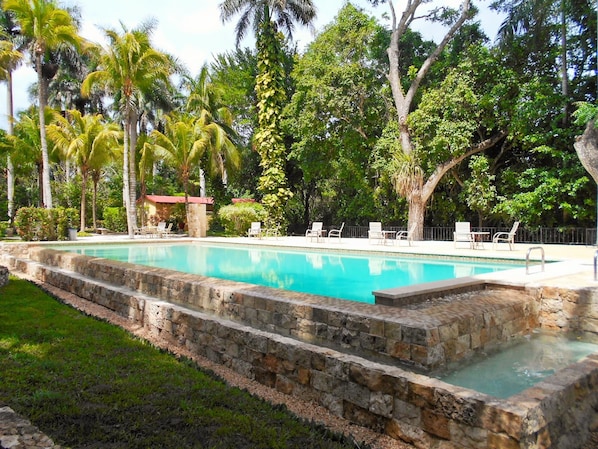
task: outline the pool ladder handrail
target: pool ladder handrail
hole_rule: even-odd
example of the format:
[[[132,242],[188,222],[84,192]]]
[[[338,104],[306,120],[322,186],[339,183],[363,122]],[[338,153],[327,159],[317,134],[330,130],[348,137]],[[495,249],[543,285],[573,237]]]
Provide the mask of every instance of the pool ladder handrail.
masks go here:
[[[529,261],[530,255],[533,250],[540,250],[541,252],[541,271],[544,272],[545,266],[545,253],[543,247],[539,246],[535,246],[537,247],[532,247],[528,249],[526,256],[526,275],[529,274]]]
[[[594,257],[594,281],[597,281],[598,279],[598,250],[596,250]]]

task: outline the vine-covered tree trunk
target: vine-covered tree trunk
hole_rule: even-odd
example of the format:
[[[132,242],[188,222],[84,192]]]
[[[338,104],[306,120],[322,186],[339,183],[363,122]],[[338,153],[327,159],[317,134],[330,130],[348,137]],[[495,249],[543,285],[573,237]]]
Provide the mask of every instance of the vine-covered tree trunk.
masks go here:
[[[277,227],[285,228],[284,206],[292,195],[287,183],[285,168],[286,164],[286,148],[279,130],[283,105],[285,100],[284,81],[284,70],[282,62],[282,46],[280,37],[273,22],[268,18],[262,25],[257,39],[258,55],[258,74],[256,78],[256,88],[258,116],[258,129],[254,137],[256,148],[261,158],[262,175],[259,180],[258,187],[263,196],[262,201],[268,213],[265,225],[270,228]]]

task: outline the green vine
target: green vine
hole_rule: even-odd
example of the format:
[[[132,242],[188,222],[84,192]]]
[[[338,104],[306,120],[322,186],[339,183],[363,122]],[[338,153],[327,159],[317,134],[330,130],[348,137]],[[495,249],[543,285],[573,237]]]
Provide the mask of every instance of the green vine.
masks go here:
[[[259,180],[258,187],[263,196],[262,202],[267,211],[266,227],[285,227],[284,206],[293,195],[288,187],[285,169],[286,159],[286,149],[280,131],[282,109],[285,101],[282,41],[282,35],[277,32],[276,26],[273,22],[268,20],[263,23],[257,39],[258,57],[258,75],[256,79],[256,88],[258,115],[258,130],[254,137],[254,142],[261,159],[262,174]]]

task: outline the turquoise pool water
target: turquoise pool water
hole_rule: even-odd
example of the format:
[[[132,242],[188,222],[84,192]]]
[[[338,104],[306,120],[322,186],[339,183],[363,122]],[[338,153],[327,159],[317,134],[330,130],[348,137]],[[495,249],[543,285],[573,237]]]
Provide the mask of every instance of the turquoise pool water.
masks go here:
[[[214,244],[159,244],[142,245],[136,244],[63,246],[54,248],[92,256],[157,267],[295,291],[369,303],[374,303],[373,291],[487,273],[514,268],[521,266],[508,263],[484,263],[391,256],[344,254],[335,252],[328,253],[267,247],[218,245]]]
[[[563,336],[539,332],[528,336],[513,346],[502,349],[497,353],[464,365],[457,370],[439,378],[445,382],[471,389],[500,398],[507,398],[528,388],[550,376],[559,370],[593,353],[598,352],[598,345],[569,338]]]

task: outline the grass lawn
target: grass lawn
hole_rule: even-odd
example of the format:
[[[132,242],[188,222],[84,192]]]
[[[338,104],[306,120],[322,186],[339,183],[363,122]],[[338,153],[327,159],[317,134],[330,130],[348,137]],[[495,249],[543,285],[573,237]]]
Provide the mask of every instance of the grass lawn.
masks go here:
[[[212,375],[201,370],[191,361],[178,359],[132,336],[118,327],[85,315],[51,297],[29,282],[11,277],[9,284],[0,288],[0,404],[9,406],[29,419],[58,444],[74,448],[325,448],[357,448],[345,438],[304,422],[294,416],[283,407],[271,405],[239,389],[228,386]]]

